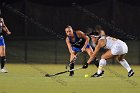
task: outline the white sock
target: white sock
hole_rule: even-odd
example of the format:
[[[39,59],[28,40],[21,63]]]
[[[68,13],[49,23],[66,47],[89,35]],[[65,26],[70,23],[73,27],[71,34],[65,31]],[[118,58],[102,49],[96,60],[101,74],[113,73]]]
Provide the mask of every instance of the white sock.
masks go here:
[[[102,70],[103,70],[103,66],[107,65],[106,64],[106,60],[105,59],[101,59],[99,62],[99,66],[97,72],[97,74],[101,74]]]
[[[126,69],[127,69],[128,73],[131,69],[128,63],[124,58],[121,62],[120,60],[120,64]]]

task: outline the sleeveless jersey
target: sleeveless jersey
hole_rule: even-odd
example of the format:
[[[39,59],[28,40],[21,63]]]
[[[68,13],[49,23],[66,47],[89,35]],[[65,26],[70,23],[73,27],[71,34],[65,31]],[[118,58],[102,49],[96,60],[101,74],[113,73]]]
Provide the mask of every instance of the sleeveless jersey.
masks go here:
[[[84,46],[86,40],[83,38],[79,38],[76,33],[75,31],[74,34],[74,39],[76,40],[72,41],[72,39],[69,35],[68,37],[70,41],[72,47],[81,48]]]
[[[104,48],[109,49],[111,49],[113,45],[118,44],[116,43],[120,43],[124,42],[120,40],[109,36],[108,36],[104,39],[106,39],[106,44]]]

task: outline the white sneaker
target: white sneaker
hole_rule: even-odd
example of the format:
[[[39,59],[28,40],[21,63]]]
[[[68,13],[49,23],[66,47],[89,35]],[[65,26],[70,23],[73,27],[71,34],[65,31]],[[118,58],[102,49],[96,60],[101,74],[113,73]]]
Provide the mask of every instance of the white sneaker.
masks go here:
[[[4,73],[8,73],[9,72],[5,69],[1,69],[0,72]]]

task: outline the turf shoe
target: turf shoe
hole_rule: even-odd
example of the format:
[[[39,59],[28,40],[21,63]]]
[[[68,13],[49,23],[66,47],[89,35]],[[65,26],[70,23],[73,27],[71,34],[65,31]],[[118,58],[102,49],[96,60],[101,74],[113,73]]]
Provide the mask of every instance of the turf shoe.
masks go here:
[[[99,74],[97,74],[97,72],[94,74],[90,76],[92,77],[104,77],[102,75],[104,74],[104,70],[101,70],[103,71]]]
[[[102,70],[101,74],[103,75],[104,74],[104,70]]]
[[[95,74],[90,77],[92,77],[96,78],[99,77],[103,77],[102,74],[99,74],[95,73]]]
[[[131,69],[128,73],[128,77],[130,77],[134,75],[134,71]]]
[[[98,74],[97,73],[97,72],[94,74],[90,76],[93,77]],[[101,75],[105,74],[104,73],[104,70],[102,70]]]
[[[1,69],[0,72],[4,73],[8,73],[9,72],[5,69]]]

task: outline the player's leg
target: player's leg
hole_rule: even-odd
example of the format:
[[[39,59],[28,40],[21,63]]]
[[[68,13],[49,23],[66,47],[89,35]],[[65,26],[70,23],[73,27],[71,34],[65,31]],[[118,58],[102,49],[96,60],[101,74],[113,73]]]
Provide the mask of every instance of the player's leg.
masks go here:
[[[74,69],[75,60],[77,56],[77,53],[81,51],[81,48],[72,47],[73,52],[70,56],[70,62],[69,67],[70,65],[70,70]],[[69,75],[69,76],[73,76],[74,75],[74,71],[71,71]]]
[[[134,72],[128,63],[125,59],[124,56],[125,58],[125,54],[123,54],[118,56],[117,55],[116,59],[128,72],[128,77],[129,77],[133,76]]]
[[[93,52],[93,50],[90,46],[89,48],[86,48],[86,52],[87,52],[89,56],[91,56]],[[95,59],[91,62],[95,64],[98,69],[99,64],[99,60],[95,57]],[[97,75],[97,72],[94,74],[90,76],[93,77],[96,73]],[[102,74],[104,74],[104,71],[102,71]]]
[[[74,69],[75,58],[76,56],[76,52],[74,52],[74,53],[70,55],[70,60],[69,64],[70,70]],[[71,71],[69,75],[69,76],[73,76],[74,75],[74,71]]]
[[[106,66],[106,59],[109,59],[113,57],[112,52],[111,54],[111,50],[108,50],[108,51],[104,53],[101,57],[100,61],[99,62],[99,68],[98,66],[97,74],[92,75],[92,77],[101,77],[103,73],[103,67]]]
[[[127,61],[124,59],[125,55],[125,54],[121,55],[120,55],[116,57],[116,60],[129,72],[131,69]]]
[[[0,36],[0,53],[1,67],[0,72],[8,73],[6,72],[8,72],[5,68],[4,70],[6,60],[5,53],[5,43],[3,37],[4,36]]]
[[[128,54],[128,45],[127,47],[126,43],[122,42],[121,41],[119,45],[116,46],[118,46],[116,50],[115,48],[115,50],[119,51],[115,53],[119,56],[117,58],[121,65],[126,69],[127,69],[128,73],[128,77],[129,77],[133,76],[134,72],[131,68],[128,63],[124,58],[126,54],[127,52]]]
[[[0,46],[0,56],[1,64],[1,68],[0,72],[2,72],[7,73],[8,72],[5,68],[4,69],[6,60],[5,53],[5,46]]]

